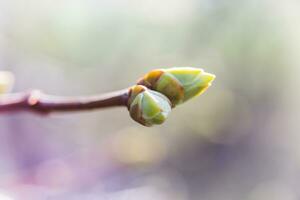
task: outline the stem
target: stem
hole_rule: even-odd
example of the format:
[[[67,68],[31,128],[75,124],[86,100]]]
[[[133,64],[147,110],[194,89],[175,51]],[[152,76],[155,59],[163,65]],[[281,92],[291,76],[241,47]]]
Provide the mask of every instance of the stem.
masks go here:
[[[0,114],[3,112],[28,111],[43,114],[47,114],[51,112],[79,111],[104,108],[118,106],[126,106],[128,99],[128,90],[123,90],[119,91],[96,96],[76,97],[66,97],[54,96],[45,94],[38,90],[34,90],[29,92],[10,94],[0,96]]]

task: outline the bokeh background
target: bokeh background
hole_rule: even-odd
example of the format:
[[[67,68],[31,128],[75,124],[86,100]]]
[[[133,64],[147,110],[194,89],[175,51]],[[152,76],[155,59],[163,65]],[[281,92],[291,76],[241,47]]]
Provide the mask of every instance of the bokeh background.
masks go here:
[[[0,114],[0,200],[95,200],[241,200],[296,200],[300,198],[300,136],[299,132],[300,114],[299,76],[300,70],[300,4],[298,0],[226,0],[57,0],[0,0],[0,70],[11,70],[17,77],[13,92],[38,88],[48,93],[69,96],[96,94],[125,88],[132,85],[138,77],[155,68],[178,66],[201,67],[217,76],[213,86],[202,96],[176,108],[165,124],[151,128],[143,127],[131,120],[126,109],[120,108],[89,112],[58,114],[42,117],[28,113]]]

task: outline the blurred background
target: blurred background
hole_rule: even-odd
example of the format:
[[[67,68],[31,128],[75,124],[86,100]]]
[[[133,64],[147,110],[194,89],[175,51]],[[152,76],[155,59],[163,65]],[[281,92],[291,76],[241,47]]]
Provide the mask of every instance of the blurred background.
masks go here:
[[[299,131],[300,109],[299,75],[300,71],[300,4],[298,0],[253,0],[249,1],[229,0],[143,0],[0,0],[0,70],[9,70],[17,76],[13,92],[38,88],[50,94],[73,96],[103,93],[129,87],[142,75],[152,69],[165,67],[182,66],[200,67],[218,76],[212,87],[202,96],[176,108],[164,125],[151,128],[143,127],[133,121],[124,107],[90,112],[59,114],[42,117],[28,113],[0,114],[0,200],[99,200],[264,200],[296,200],[300,198],[300,138]]]

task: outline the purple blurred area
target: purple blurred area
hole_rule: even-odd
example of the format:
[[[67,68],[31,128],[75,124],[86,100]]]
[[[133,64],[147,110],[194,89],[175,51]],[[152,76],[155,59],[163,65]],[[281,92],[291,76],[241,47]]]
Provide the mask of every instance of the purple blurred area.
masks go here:
[[[300,198],[300,137],[299,133],[300,111],[299,73],[300,31],[300,5],[298,0],[273,1],[269,0],[228,1],[204,0],[123,0],[0,0],[0,70],[8,70],[15,74],[16,80],[13,92],[24,91],[36,88],[51,94],[71,96],[95,94],[122,89],[134,84],[139,77],[152,69],[164,67],[183,66],[201,67],[217,76],[211,88],[204,94],[173,110],[171,115],[164,125],[151,128],[143,127],[131,120],[126,108],[115,108],[98,111],[58,114],[42,117],[28,113],[0,114],[0,200],[166,200],[296,200]]]

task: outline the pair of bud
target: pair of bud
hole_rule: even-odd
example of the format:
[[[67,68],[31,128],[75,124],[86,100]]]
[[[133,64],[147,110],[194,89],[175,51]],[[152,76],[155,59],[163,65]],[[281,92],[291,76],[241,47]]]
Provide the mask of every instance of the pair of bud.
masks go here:
[[[129,89],[128,109],[132,118],[139,123],[146,126],[150,126],[163,123],[167,118],[172,108],[190,99],[203,93],[211,84],[215,77],[215,75],[205,72],[201,69],[188,67],[177,67],[179,68],[161,69],[157,69],[148,73],[139,80],[137,84]]]

